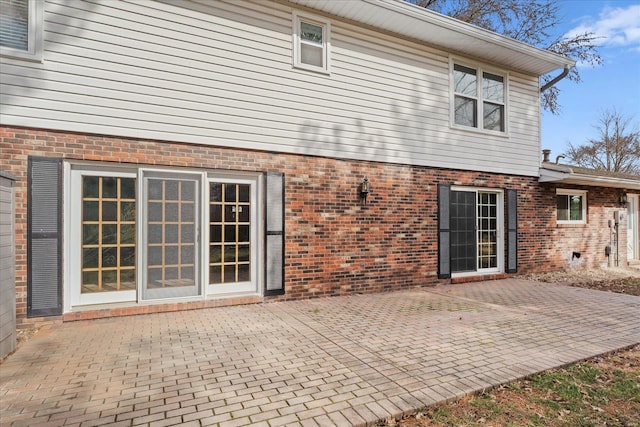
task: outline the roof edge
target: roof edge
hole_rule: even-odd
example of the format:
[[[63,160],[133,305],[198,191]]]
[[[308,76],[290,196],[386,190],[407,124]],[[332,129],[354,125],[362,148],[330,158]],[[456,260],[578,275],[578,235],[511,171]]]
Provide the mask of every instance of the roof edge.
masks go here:
[[[576,62],[568,57],[522,42],[413,4],[409,3],[404,0],[274,0],[296,6],[308,8],[312,10],[359,24],[453,54],[469,57],[482,62],[483,60],[500,67],[539,77],[559,69],[575,67]]]
[[[544,183],[551,183],[579,185],[601,187],[618,188],[632,190],[640,190],[640,180],[600,175],[592,175],[577,173],[569,166],[557,165],[561,167],[549,168],[546,165],[540,168],[539,178],[539,182]]]
[[[438,25],[450,30],[470,36],[475,37],[507,49],[513,50],[536,57],[541,60],[557,63],[557,68],[572,67],[576,65],[576,61],[564,56],[505,36],[472,24],[467,23],[435,11],[418,6],[403,0],[364,0],[365,2],[373,4],[380,3],[395,9],[400,13],[408,14],[409,11],[421,20],[434,25]],[[407,13],[400,9],[407,9]]]

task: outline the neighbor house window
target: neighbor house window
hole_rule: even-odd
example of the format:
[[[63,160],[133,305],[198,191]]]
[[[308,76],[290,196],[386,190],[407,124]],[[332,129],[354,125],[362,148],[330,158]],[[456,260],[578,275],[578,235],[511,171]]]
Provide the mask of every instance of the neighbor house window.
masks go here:
[[[330,23],[326,20],[316,17],[307,17],[294,14],[293,42],[294,62],[295,67],[324,72],[329,72]]]
[[[505,76],[488,72],[479,68],[473,68],[454,63],[453,68],[453,121],[455,125],[491,131],[506,132],[506,105],[505,101],[506,87],[506,80]]]
[[[43,17],[43,0],[0,0],[0,54],[4,56],[10,56],[25,59],[41,60],[42,55],[42,39]]]
[[[574,190],[562,190],[558,189],[556,198],[557,200],[557,222],[560,224],[573,224],[571,223],[582,224],[586,223],[586,191]]]

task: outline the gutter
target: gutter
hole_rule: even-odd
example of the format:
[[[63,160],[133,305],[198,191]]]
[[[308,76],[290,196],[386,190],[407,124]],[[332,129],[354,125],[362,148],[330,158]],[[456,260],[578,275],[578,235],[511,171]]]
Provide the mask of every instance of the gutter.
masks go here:
[[[550,88],[567,76],[570,71],[572,67],[567,65],[565,65],[564,69],[560,74],[540,88],[540,93],[542,93]]]

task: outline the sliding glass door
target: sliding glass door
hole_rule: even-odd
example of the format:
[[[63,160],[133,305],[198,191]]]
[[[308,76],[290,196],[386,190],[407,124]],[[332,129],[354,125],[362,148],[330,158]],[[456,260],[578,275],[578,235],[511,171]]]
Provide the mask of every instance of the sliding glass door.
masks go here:
[[[143,300],[191,296],[199,295],[198,235],[199,189],[200,176],[196,175],[168,173],[144,172],[143,178],[144,206],[144,233],[145,263],[142,296]]]

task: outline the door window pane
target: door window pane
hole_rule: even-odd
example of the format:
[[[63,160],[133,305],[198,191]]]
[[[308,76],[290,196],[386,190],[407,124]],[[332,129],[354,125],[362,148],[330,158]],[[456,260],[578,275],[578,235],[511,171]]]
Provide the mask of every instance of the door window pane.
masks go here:
[[[210,202],[209,206],[210,214],[209,259],[209,284],[216,284],[244,282],[251,280],[251,265],[250,261],[251,229],[252,225],[250,221],[250,198],[251,186],[246,184],[224,183],[210,183]]]
[[[136,217],[135,178],[94,176],[82,176],[82,191],[82,276],[81,293],[109,292],[135,289]]]
[[[493,193],[478,192],[478,216],[477,221],[478,233],[478,269],[498,268],[498,255],[497,251],[498,247],[497,236],[498,236],[497,223],[497,195]]]
[[[451,250],[451,268],[452,272],[458,272],[475,271],[477,264],[477,259],[476,228],[475,224],[476,220],[476,195],[474,192],[452,191],[451,196],[450,214],[451,236],[450,248]]]
[[[197,208],[195,196],[195,182],[188,180],[156,178],[150,178],[145,181],[150,198],[147,202],[147,289],[165,289],[166,293],[156,293],[157,296],[174,296],[172,289],[183,288],[190,288],[196,285],[195,251],[197,227],[195,213]]]

